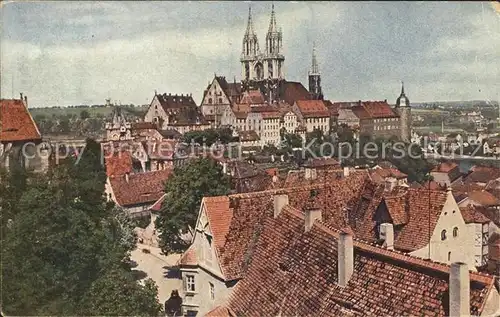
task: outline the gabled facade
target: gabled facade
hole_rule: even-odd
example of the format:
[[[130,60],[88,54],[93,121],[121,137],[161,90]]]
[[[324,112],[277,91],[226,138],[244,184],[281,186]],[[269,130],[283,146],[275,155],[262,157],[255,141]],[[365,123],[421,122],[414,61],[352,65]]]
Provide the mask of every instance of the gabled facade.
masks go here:
[[[160,130],[165,130],[174,129],[183,134],[192,131],[201,131],[210,128],[210,124],[206,120],[198,108],[191,95],[183,94],[179,95],[165,94],[158,94],[155,92],[153,99],[144,117],[144,121],[156,124]]]

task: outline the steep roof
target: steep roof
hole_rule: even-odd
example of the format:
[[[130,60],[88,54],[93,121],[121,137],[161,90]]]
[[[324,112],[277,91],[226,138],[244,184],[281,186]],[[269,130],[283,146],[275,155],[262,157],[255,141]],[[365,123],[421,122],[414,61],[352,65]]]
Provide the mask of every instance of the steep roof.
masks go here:
[[[465,177],[464,182],[469,183],[487,183],[490,181],[496,180],[496,179],[500,178],[500,170],[499,168],[489,167],[475,166],[470,174],[468,174],[466,178]]]
[[[461,213],[465,223],[487,223],[491,221],[489,218],[484,215],[481,209],[483,208],[475,206],[468,205],[470,206],[462,207],[460,209]]]
[[[480,190],[475,190],[477,191],[472,191],[468,193],[468,195],[469,199],[483,206],[493,206],[500,205],[500,201],[493,195],[490,193],[486,191]]]
[[[312,98],[308,90],[299,82],[292,82],[284,80],[279,87],[279,94],[282,100],[291,105],[293,105],[296,101],[301,100],[307,100]]]
[[[266,103],[266,102],[263,95],[260,90],[256,89],[257,90],[251,90],[244,92],[240,101],[240,104],[262,104]]]
[[[356,116],[360,119],[367,119],[388,118],[392,118],[399,117],[398,115],[391,107],[386,101],[360,101],[356,102],[343,102],[335,103],[341,108],[350,108]]]
[[[334,227],[346,227],[348,221],[344,213],[345,208],[354,208],[358,206],[363,190],[364,183],[367,179],[365,173],[357,173],[347,178],[325,183],[318,182],[313,185],[282,189],[278,189],[210,198],[204,198],[205,209],[209,218],[211,229],[218,248],[219,261],[225,280],[232,280],[242,278],[256,242],[257,234],[261,230],[264,220],[272,215],[273,205],[273,195],[283,193],[288,193],[290,204],[300,209],[315,206],[323,209],[325,222]],[[211,214],[219,215],[211,218]]]
[[[351,224],[357,236],[366,241],[370,241],[375,242],[378,238],[375,231],[376,223],[374,219],[375,213],[382,208],[381,203],[385,202],[387,210],[395,225],[404,225],[399,228],[395,229],[395,238],[394,245],[397,250],[412,251],[417,250],[426,246],[429,242],[442,210],[448,195],[448,191],[438,190],[429,190],[423,187],[417,188],[411,188],[398,186],[392,192],[385,192],[379,187],[374,195],[372,207],[366,210],[363,217],[356,218]],[[378,199],[379,203],[375,203]]]
[[[162,107],[167,113],[172,109],[175,109],[187,107],[192,107],[196,108],[197,106],[194,100],[191,95],[182,95],[184,94],[179,95],[175,94],[176,95],[169,94],[163,93],[165,94],[157,94],[156,96]]]
[[[403,173],[396,168],[374,168],[369,171],[372,178],[375,182],[379,183],[383,183],[387,177],[393,177],[397,179],[402,179],[407,178],[407,174]]]
[[[41,140],[41,135],[36,124],[23,100],[11,99],[0,99],[0,142],[7,142],[22,141],[37,140]]]
[[[448,316],[449,266],[427,261],[384,249],[355,240],[354,245],[354,272],[345,287],[338,286],[338,247],[339,231],[329,229],[317,221],[309,232],[304,233],[304,217],[301,211],[286,205],[277,218],[267,217],[257,234],[258,238],[244,279],[239,282],[224,307],[238,316],[442,316]],[[489,294],[493,288],[494,278],[491,276],[470,272],[470,307],[472,315],[479,315],[482,311]]]
[[[116,152],[111,156],[106,158],[105,162],[106,170],[107,177],[111,177],[123,175],[127,173],[132,173],[132,157],[129,151],[122,151],[120,152]]]
[[[322,117],[329,117],[330,113],[324,102],[321,100],[298,100],[297,99],[296,104],[303,117],[307,118]]]
[[[153,203],[160,199],[164,193],[164,183],[172,173],[173,169],[166,169],[163,170],[141,173],[130,174],[128,182],[124,176],[109,177],[109,180],[117,203],[121,206],[128,206],[149,203]]]

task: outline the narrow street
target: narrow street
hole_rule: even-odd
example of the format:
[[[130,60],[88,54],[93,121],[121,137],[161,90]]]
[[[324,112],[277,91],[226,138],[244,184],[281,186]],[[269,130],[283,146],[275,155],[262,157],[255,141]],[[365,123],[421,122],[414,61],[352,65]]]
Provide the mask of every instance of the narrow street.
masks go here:
[[[160,249],[158,248],[138,243],[136,249],[131,252],[131,259],[137,263],[137,265],[133,270],[137,271],[141,281],[151,277],[156,283],[158,287],[158,292],[159,300],[162,305],[170,296],[171,291],[175,289],[181,290],[182,283],[178,276],[178,272],[176,269],[176,261],[180,258],[180,254],[174,254],[167,256],[163,255]],[[144,253],[142,249],[148,249],[151,253]]]

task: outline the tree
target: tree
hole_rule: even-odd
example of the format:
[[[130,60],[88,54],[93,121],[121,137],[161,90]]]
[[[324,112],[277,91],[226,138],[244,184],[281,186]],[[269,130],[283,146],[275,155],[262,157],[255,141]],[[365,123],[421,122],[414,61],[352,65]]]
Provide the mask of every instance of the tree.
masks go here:
[[[90,113],[86,110],[82,110],[80,113],[80,119],[84,120],[90,118]]]
[[[12,315],[138,315],[159,316],[161,309],[153,282],[148,282],[143,286],[136,282],[127,261],[130,252],[135,245],[135,236],[132,232],[131,221],[96,193],[104,188],[104,180],[100,174],[102,170],[93,141],[88,140],[88,153],[83,155],[77,166],[71,159],[52,169],[46,175],[32,176],[25,184],[15,205],[6,204],[11,222],[4,227],[1,246],[2,258],[3,300],[2,305],[5,313]],[[2,204],[9,199],[9,191],[0,191],[0,200]],[[2,175],[1,185],[10,180]]]
[[[167,181],[165,185],[165,191],[166,195],[160,212],[155,224],[160,234],[160,246],[165,254],[184,251],[188,246],[186,242],[182,240],[181,235],[190,231],[195,225],[201,201],[204,196],[214,196],[225,195],[229,193],[230,187],[229,179],[222,171],[222,167],[212,160],[207,158],[201,158],[191,161],[185,165],[180,167],[176,167],[173,174]]]

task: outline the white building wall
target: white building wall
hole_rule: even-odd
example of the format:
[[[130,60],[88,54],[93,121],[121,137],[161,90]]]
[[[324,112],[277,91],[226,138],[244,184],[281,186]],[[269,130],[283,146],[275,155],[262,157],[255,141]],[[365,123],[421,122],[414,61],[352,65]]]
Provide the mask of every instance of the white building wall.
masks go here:
[[[315,117],[311,118],[306,118],[305,121],[306,128],[308,133],[312,132],[316,129],[320,129],[324,134],[328,134],[329,132],[330,122],[330,118],[328,117]]]
[[[158,96],[155,96],[152,101],[145,115],[144,120],[146,122],[155,122],[155,123],[159,121],[159,117],[163,119],[163,124],[161,128],[162,129],[167,129],[168,125],[168,117],[160,103],[157,97]]]
[[[298,120],[297,116],[294,112],[290,111],[284,115],[282,126],[281,125],[280,130],[283,126],[286,129],[287,133],[294,133],[298,126]]]
[[[197,316],[203,316],[208,312],[217,306],[226,302],[232,290],[234,284],[226,285],[218,260],[214,245],[214,241],[210,244],[207,236],[213,235],[209,226],[203,203],[202,204],[200,214],[197,224],[196,231],[194,236],[192,242],[196,250],[196,255],[198,266],[193,268],[189,268],[185,267],[181,268],[181,277],[183,280],[183,287],[182,292],[184,300],[183,304],[186,310],[189,307],[195,307],[198,312]],[[195,293],[186,292],[185,279],[187,275],[193,275],[195,279]],[[212,299],[210,285],[213,284],[214,296]]]
[[[261,138],[261,146],[267,145],[268,144],[272,144],[276,146],[279,144],[280,140],[280,118],[271,118],[267,119],[263,119],[262,121],[262,125],[263,129],[261,133],[260,140]]]
[[[465,223],[458,206],[450,190],[447,199],[444,205],[430,240],[430,260],[448,264],[459,261],[467,263],[471,270],[476,270],[474,262],[474,257],[476,250],[474,243],[474,235],[472,231],[472,227],[468,227]],[[423,248],[410,253],[412,255],[424,258],[429,258],[429,244]],[[458,236],[453,238],[453,228],[458,227]],[[446,229],[446,240],[441,240],[441,232]]]

